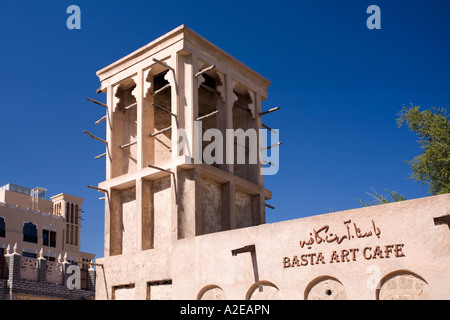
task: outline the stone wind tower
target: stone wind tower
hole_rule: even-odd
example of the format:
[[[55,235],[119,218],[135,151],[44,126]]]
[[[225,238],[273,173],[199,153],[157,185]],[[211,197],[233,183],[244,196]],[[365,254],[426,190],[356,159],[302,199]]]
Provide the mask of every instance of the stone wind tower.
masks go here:
[[[236,161],[228,161],[223,164],[197,160],[197,151],[208,155],[212,141],[198,138],[201,133],[222,132],[232,129],[259,129],[264,126],[261,118],[273,109],[261,112],[261,103],[266,97],[270,82],[183,25],[97,72],[101,82],[100,91],[106,93],[107,101],[107,115],[96,122],[106,126],[106,140],[91,135],[106,145],[106,180],[94,188],[105,193],[105,256],[97,260],[95,299],[296,299],[361,299],[424,298],[449,299],[450,280],[448,248],[450,243],[449,222],[450,194],[346,211],[269,224],[265,224],[265,202],[272,194],[264,188],[261,162],[242,164]],[[247,144],[237,141],[231,145],[236,154],[240,150],[250,155],[258,141]]]
[[[258,129],[262,127],[261,116],[261,101],[266,99],[270,82],[188,28],[183,25],[96,73],[101,81],[100,90],[107,94],[106,138],[106,180],[99,184],[99,188],[107,191],[105,210],[105,256],[110,256],[169,246],[171,242],[178,239],[265,223],[265,200],[271,198],[271,192],[264,188],[261,164],[195,164],[192,151],[197,145],[194,121],[202,120],[202,130],[216,128],[225,134],[225,129]],[[187,147],[178,150],[179,129],[184,129]],[[234,143],[236,155],[239,148],[250,148]],[[202,151],[207,146],[207,142],[203,142]]]

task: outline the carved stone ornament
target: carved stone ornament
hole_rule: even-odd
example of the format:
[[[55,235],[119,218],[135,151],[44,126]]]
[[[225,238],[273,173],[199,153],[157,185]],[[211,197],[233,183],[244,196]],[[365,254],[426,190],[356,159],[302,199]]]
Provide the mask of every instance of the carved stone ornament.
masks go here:
[[[138,75],[136,75],[131,78],[136,85],[134,89],[132,90],[131,94],[136,100],[137,102],[139,97],[138,82]]]
[[[225,78],[224,74],[220,72],[216,72],[216,73],[219,78],[220,83],[217,87],[216,90],[219,92],[223,102],[225,103],[226,101],[226,93],[225,82]]]
[[[238,102],[238,96],[235,94],[234,89],[238,83],[237,81],[233,80],[231,80],[231,88],[232,86],[230,101],[230,105],[232,106],[237,100]]]
[[[143,84],[143,93],[144,97],[142,98],[146,98],[150,92],[152,86],[151,75],[151,68],[152,70],[151,66],[150,68],[144,71],[143,74],[144,83]]]
[[[32,280],[37,281],[38,277],[38,263],[37,259],[33,258],[21,257],[20,271],[20,275],[22,279],[28,280]]]
[[[62,274],[62,267],[61,263],[57,262],[49,261],[47,263],[46,277],[46,281],[50,283],[61,284],[63,279]]]
[[[247,89],[247,92],[249,96],[251,101],[248,105],[249,108],[251,112],[253,120],[254,119],[255,119],[256,112],[255,107],[255,96],[253,92],[251,90]]]

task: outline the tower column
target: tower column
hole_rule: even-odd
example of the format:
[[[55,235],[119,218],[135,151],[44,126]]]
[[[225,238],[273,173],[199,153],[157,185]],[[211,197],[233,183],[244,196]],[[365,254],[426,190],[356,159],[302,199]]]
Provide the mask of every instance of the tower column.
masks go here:
[[[184,238],[260,224],[265,221],[264,200],[271,197],[270,191],[264,189],[258,145],[261,141],[255,141],[261,127],[261,102],[265,97],[270,82],[186,27],[182,26],[98,72],[102,90],[107,92],[108,115],[107,134],[106,180],[98,186],[110,192],[105,205],[105,255],[117,255],[151,249],[169,248],[173,242]],[[215,163],[203,162],[203,150],[207,151],[211,159],[224,160]],[[203,141],[204,131],[214,129],[210,134],[211,142]],[[224,159],[220,159],[220,153],[222,146]],[[239,164],[236,158],[239,150]],[[201,116],[201,124],[196,121]]]
[[[137,116],[136,115],[137,127],[136,137],[137,145],[137,157],[136,161],[138,170],[144,168],[145,166],[144,147],[147,142],[148,138],[144,136],[144,125],[145,125],[144,121],[145,117],[144,113],[143,92],[143,82],[145,81],[143,78],[143,71],[138,69],[136,76],[133,77],[133,81],[136,83],[136,87],[132,93],[136,100]]]

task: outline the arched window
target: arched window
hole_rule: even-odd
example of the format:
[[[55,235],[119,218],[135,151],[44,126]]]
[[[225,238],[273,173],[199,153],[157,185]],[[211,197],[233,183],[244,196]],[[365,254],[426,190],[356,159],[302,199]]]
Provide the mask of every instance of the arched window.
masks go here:
[[[70,217],[70,222],[73,223],[74,223],[74,206],[72,202],[71,206]]]
[[[23,241],[35,243],[39,242],[38,241],[37,230],[37,226],[34,224],[29,222],[25,222],[23,228]]]
[[[225,296],[223,290],[219,286],[215,285],[211,285],[204,287],[199,293],[196,300],[225,300]]]
[[[431,291],[427,282],[420,276],[408,270],[398,270],[387,275],[380,281],[380,285],[376,292],[376,300],[431,300]]]
[[[342,283],[337,279],[333,277],[329,276],[320,276],[311,282],[310,282],[307,287],[305,291],[305,300],[346,300],[346,292],[344,287]]]
[[[5,237],[5,219],[4,217],[0,217],[0,237]]]
[[[274,284],[268,281],[259,281],[257,282],[251,286],[246,295],[246,300],[279,300],[281,299],[281,295],[279,290],[277,286]]]
[[[74,242],[73,244],[77,246],[78,244],[78,228],[76,225],[74,228]]]
[[[70,225],[68,224],[66,224],[66,244],[70,244]]]
[[[79,214],[79,209],[78,205],[75,205],[75,222],[73,223],[78,224],[79,222],[78,223]]]

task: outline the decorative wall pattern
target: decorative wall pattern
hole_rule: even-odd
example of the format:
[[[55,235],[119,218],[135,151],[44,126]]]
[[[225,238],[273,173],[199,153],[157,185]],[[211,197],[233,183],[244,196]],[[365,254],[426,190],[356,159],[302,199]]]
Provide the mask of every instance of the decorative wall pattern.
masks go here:
[[[429,286],[425,280],[418,275],[408,271],[400,270],[385,276],[380,283],[380,288],[375,292],[377,300],[430,300],[431,298]],[[338,279],[330,276],[320,276],[309,283],[304,293],[304,300],[346,300],[347,298],[345,287]],[[274,284],[268,281],[258,281],[249,288],[245,298],[247,300],[278,300],[283,299],[281,290]],[[208,285],[200,290],[196,300],[225,300],[225,293],[223,289],[216,285]]]
[[[62,284],[62,266],[60,263],[49,261],[47,261],[46,274],[46,281],[50,283],[61,284]]]
[[[20,267],[20,275],[22,279],[29,280],[37,281],[38,279],[38,260],[33,258],[30,258],[22,257]]]

